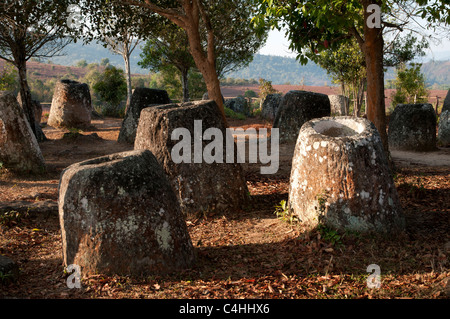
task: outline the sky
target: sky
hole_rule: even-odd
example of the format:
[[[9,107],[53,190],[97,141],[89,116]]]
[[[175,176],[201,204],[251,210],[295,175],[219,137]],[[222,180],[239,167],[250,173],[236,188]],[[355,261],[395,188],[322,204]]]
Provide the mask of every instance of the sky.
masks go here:
[[[291,57],[295,58],[297,55],[289,50],[289,42],[285,36],[283,31],[271,30],[268,37],[266,44],[259,52],[259,54],[268,55],[274,55],[278,56]],[[450,39],[446,38],[448,39],[443,39],[441,44],[431,44],[431,50],[427,50],[427,56],[424,58],[425,62],[430,59],[443,60],[450,60]]]

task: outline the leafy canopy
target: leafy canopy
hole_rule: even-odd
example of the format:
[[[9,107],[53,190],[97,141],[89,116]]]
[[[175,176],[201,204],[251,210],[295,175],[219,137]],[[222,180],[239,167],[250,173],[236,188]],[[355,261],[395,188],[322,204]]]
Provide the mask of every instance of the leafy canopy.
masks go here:
[[[114,106],[119,105],[122,100],[126,97],[127,90],[126,81],[122,69],[117,68],[113,66],[108,66],[93,85],[93,89],[95,93],[99,95],[100,99]]]

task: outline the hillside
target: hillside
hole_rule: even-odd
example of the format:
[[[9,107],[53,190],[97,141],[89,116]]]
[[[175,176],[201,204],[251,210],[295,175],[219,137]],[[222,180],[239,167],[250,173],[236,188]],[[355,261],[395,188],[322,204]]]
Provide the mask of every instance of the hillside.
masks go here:
[[[311,62],[303,66],[293,58],[256,54],[253,60],[248,67],[242,69],[225,75],[226,77],[238,79],[256,79],[263,78],[277,85],[286,84],[316,86],[324,86],[331,85],[331,80],[326,71],[321,68],[317,65]],[[69,44],[63,51],[64,55],[51,58],[50,61],[42,61],[56,66],[50,66],[55,70],[65,72],[68,70],[63,70],[57,65],[64,66],[73,66],[77,61],[85,59],[87,63],[98,63],[104,58],[108,58],[111,64],[118,67],[123,68],[123,60],[121,56],[112,53],[101,45],[96,43],[92,43],[86,46],[78,42]],[[450,61],[435,61],[431,60],[423,63],[422,70],[429,86],[446,86],[450,87]],[[137,64],[140,58],[141,49],[139,44],[131,56],[131,71],[135,74],[148,74],[148,70],[142,68]],[[393,68],[387,70],[385,77],[386,80],[393,79],[395,74]],[[36,66],[29,64],[30,71]],[[44,74],[43,69],[35,71]],[[446,56],[438,56],[442,59]],[[73,72],[79,72],[72,68]]]
[[[314,63],[311,62],[306,65],[302,65],[296,60],[292,58],[256,54],[253,60],[248,67],[226,75],[228,77],[246,79],[256,79],[263,78],[270,81],[274,84],[280,85],[283,84],[301,85],[318,86],[326,86],[331,84],[331,78],[328,76],[326,71]]]

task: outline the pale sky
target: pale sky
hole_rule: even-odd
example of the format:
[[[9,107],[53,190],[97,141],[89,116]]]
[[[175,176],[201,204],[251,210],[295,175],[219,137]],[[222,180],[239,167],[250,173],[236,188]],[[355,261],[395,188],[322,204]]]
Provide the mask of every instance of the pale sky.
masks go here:
[[[272,55],[296,58],[296,53],[291,52],[289,49],[289,42],[285,36],[283,31],[273,30],[269,32],[269,35],[266,44],[259,52],[260,54],[267,55]],[[432,51],[428,51],[428,54],[425,60],[431,59],[434,56],[436,60],[450,60],[450,41],[447,37],[447,39],[443,39],[441,44],[431,44]]]

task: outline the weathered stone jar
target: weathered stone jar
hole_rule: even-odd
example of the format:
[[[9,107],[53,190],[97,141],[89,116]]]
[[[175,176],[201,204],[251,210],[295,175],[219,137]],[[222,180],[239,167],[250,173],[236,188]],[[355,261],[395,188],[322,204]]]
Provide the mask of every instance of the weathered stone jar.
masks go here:
[[[151,151],[162,165],[176,192],[180,202],[183,213],[187,216],[193,216],[208,213],[224,214],[242,209],[248,200],[248,191],[244,174],[241,165],[236,159],[236,152],[234,152],[231,163],[226,161],[229,154],[226,143],[226,127],[220,114],[217,104],[212,100],[175,104],[171,104],[146,108],[141,113],[135,141],[135,150],[147,149]],[[221,153],[220,157],[211,162],[207,161],[204,156],[211,141],[203,137],[212,129],[224,137],[223,143],[218,143],[217,154]],[[186,145],[188,149],[176,150],[181,143]],[[183,160],[176,160],[173,155],[183,155]],[[210,138],[217,142],[219,136],[214,135]],[[231,140],[231,148],[235,148],[234,140]],[[183,131],[183,137],[174,133]]]
[[[63,256],[65,265],[75,264],[81,267],[82,276],[97,273],[140,276],[145,275],[170,273],[190,268],[195,260],[193,247],[175,194],[164,172],[154,156],[148,151],[131,151],[94,159],[75,164],[63,171],[59,186],[59,213],[62,236]]]
[[[351,117],[326,117],[319,119],[312,120],[304,124],[300,131],[293,157],[288,201],[290,213],[296,215],[306,227],[313,228],[320,222],[340,230],[388,232],[403,229],[404,221],[397,193],[388,165],[379,134],[374,125],[366,119]]]
[[[90,92],[89,87],[86,83],[82,83],[70,80],[62,80],[56,83],[48,120],[47,122],[50,126],[58,128],[60,127],[69,128],[78,128],[82,129],[90,126],[92,109]]]
[[[438,136],[439,140],[444,146],[450,144],[450,110],[447,110],[442,112],[439,119]]]
[[[282,98],[282,94],[278,93],[274,93],[276,94],[269,94],[262,100],[261,101],[260,105],[261,113],[261,117],[268,120],[272,121],[274,120],[276,115]]]
[[[280,134],[280,142],[295,142],[297,139],[299,131],[304,123],[315,118],[319,118],[331,115],[330,101],[327,95],[313,92],[292,90],[284,95],[281,100],[273,124],[273,128],[279,128]]]
[[[389,118],[388,141],[390,149],[394,150],[409,151],[432,151],[436,150],[436,115],[432,105],[430,104],[398,104]]]
[[[135,139],[141,111],[145,108],[154,105],[160,105],[172,103],[168,95],[167,91],[163,90],[147,88],[135,88],[133,92],[131,99],[129,108],[122,123],[121,129],[119,133],[118,140],[120,142],[124,142],[132,144],[134,143]]]
[[[341,116],[346,115],[347,111],[346,105],[349,105],[349,98],[345,96],[341,95],[329,95],[330,104],[331,108],[331,114],[334,115]]]
[[[42,173],[46,170],[45,166],[45,162],[38,143],[32,131],[28,121],[24,113],[17,100],[11,92],[0,92],[0,162],[7,168],[18,173]]]

